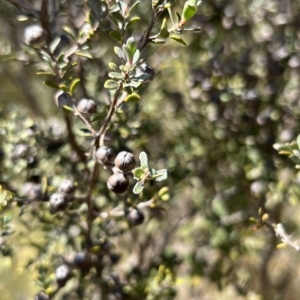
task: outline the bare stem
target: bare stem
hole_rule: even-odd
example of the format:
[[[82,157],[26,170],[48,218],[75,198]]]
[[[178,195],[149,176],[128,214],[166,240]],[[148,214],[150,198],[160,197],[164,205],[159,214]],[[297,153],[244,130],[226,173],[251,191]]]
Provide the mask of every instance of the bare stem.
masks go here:
[[[86,240],[87,245],[90,245],[91,243],[91,239],[92,223],[95,217],[94,212],[94,206],[92,196],[92,194],[96,181],[98,175],[99,165],[97,162],[95,162],[91,180],[90,183],[89,190],[88,194],[86,198],[86,203],[88,207],[87,225]]]
[[[153,9],[153,13],[152,18],[148,27],[144,33],[143,34],[138,47],[141,52],[145,46],[151,41],[150,36],[152,30],[157,20],[163,11],[164,10],[160,8],[158,9]]]
[[[300,245],[299,241],[296,241],[292,240],[291,236],[287,235],[287,234],[283,226],[283,224],[279,223],[274,229],[275,234],[280,238],[282,242],[288,245],[293,248],[298,252],[300,252]]]
[[[105,133],[106,131],[109,127],[111,123],[113,117],[119,105],[118,104],[118,98],[120,93],[122,89],[122,84],[119,84],[119,85],[114,95],[113,101],[112,101],[107,115],[98,133],[98,135],[96,139],[95,140],[95,146],[98,147],[100,143],[101,147],[104,143]]]

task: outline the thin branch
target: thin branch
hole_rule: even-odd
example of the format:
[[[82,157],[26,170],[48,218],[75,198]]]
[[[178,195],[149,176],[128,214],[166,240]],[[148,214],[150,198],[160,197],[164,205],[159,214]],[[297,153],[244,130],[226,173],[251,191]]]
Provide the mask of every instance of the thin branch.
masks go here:
[[[119,101],[119,105],[118,102],[118,98],[120,93],[122,89],[122,84],[119,84],[119,85],[114,95],[114,97],[109,109],[108,113],[98,133],[98,135],[96,139],[95,140],[95,145],[97,149],[99,146],[99,140],[101,147],[104,143],[105,133],[106,131],[109,127],[112,119],[118,107],[123,101]]]
[[[15,6],[22,11],[29,13],[33,15],[34,15],[38,20],[40,16],[40,12],[34,9],[22,0],[3,0],[10,3]]]
[[[152,40],[149,38],[152,30],[157,20],[163,11],[164,9],[159,8],[158,10],[153,9],[153,13],[151,21],[148,27],[144,33],[143,34],[138,47],[141,52],[145,46]]]
[[[71,146],[71,147],[76,153],[81,161],[85,163],[86,161],[86,157],[83,151],[77,143],[73,132],[72,129],[71,121],[69,117],[65,111],[64,114],[64,118],[66,123],[68,134],[68,140]]]
[[[88,194],[86,198],[86,203],[88,207],[87,225],[86,240],[87,245],[90,245],[91,243],[91,239],[92,223],[95,217],[94,212],[94,205],[92,199],[92,194],[96,181],[98,175],[99,165],[95,160],[95,162],[91,180],[90,183],[89,190]]]
[[[291,236],[287,234],[283,226],[283,224],[279,223],[274,229],[276,236],[280,238],[282,242],[289,246],[293,248],[298,252],[300,252],[300,245],[299,241],[296,241],[292,240]]]

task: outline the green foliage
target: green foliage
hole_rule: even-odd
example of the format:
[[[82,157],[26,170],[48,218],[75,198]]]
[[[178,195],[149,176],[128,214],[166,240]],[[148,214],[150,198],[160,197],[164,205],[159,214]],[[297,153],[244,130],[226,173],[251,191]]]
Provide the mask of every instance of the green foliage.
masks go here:
[[[0,113],[0,168],[1,200],[0,237],[1,294],[8,299],[18,299],[17,291],[32,300],[34,292],[55,299],[185,299],[208,297],[215,299],[298,299],[299,288],[296,284],[299,254],[299,177],[298,170],[300,163],[299,128],[299,4],[295,1],[223,1],[125,1],[55,1],[46,5],[47,1],[20,1],[17,8],[8,0],[0,8],[0,68],[1,90]],[[113,158],[103,161],[96,157],[97,149],[104,145],[116,154],[125,150],[141,161],[129,171],[118,169]],[[38,23],[48,35],[24,43],[21,38],[24,28]],[[113,173],[129,187],[118,195],[106,186]],[[23,276],[29,281],[35,279],[34,291],[23,289],[17,276]],[[78,107],[82,98],[93,106]],[[69,182],[75,189],[66,192]],[[4,287],[15,286],[14,291]],[[290,247],[281,250],[283,244]]]

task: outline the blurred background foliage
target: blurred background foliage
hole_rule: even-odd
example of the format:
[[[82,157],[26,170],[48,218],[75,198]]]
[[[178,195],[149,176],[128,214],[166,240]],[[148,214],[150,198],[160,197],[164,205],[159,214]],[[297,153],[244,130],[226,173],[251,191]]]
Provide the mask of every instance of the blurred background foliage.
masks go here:
[[[129,299],[146,299],[143,289],[153,290],[153,299],[267,299],[299,299],[299,254],[292,248],[276,249],[280,241],[269,228],[260,227],[250,219],[261,220],[261,214],[268,213],[270,223],[283,223],[289,232],[299,237],[299,175],[292,162],[279,154],[272,145],[294,141],[299,133],[300,59],[300,2],[288,0],[203,0],[191,24],[202,28],[201,34],[185,33],[186,48],[172,41],[162,45],[149,45],[142,54],[157,75],[141,93],[141,101],[125,108],[111,132],[113,147],[131,149],[136,155],[142,150],[147,152],[150,161],[159,168],[168,168],[171,172],[168,182],[169,200],[165,202],[163,211],[152,210],[146,215],[147,222],[129,232],[121,221],[114,225],[118,232],[112,240],[115,254],[119,257],[109,268],[116,272],[136,290]],[[24,182],[47,179],[54,191],[61,179],[72,178],[79,183],[79,194],[85,192],[85,186],[80,186],[81,174],[84,166],[73,157],[67,141],[63,118],[53,99],[55,91],[42,84],[42,79],[35,74],[40,64],[34,52],[23,45],[23,29],[34,22],[4,0],[0,4],[0,139],[1,151],[0,180],[3,187],[19,195]],[[44,234],[49,229],[32,213],[18,217],[19,207],[11,210],[17,232],[4,242],[10,245],[13,256],[3,255],[0,259],[0,291],[9,299],[29,299],[39,288],[30,282],[37,272],[33,264],[24,268],[40,248],[34,244],[48,245],[43,260],[52,254],[71,251],[62,230],[53,245]],[[107,101],[107,92],[102,88],[107,76],[107,61],[116,60],[111,50],[115,43],[106,32],[100,32],[91,41],[93,59],[81,59],[80,68],[76,69],[82,81],[75,96],[78,100],[85,95],[100,103]],[[81,7],[82,1],[60,1],[62,11],[59,20],[61,24],[67,23],[75,29],[82,24]],[[118,199],[104,191],[106,172],[100,175],[95,195],[99,207],[108,209],[118,205]],[[138,26],[133,28],[133,34],[137,39],[148,25],[150,6],[148,1],[143,1],[136,13],[142,18]],[[144,200],[151,196],[156,187],[150,187],[143,193]],[[173,278],[157,279],[166,268]],[[60,224],[65,216],[45,216]],[[89,147],[88,139],[78,136],[79,144]],[[55,268],[45,261],[49,277]],[[184,1],[174,1],[174,5],[180,11]],[[172,291],[165,295],[160,292],[161,286]],[[39,1],[28,1],[34,7],[39,8]],[[30,227],[24,226],[26,218],[30,220]],[[24,287],[18,284],[26,280],[28,284]],[[75,129],[83,126],[74,122]],[[53,229],[52,238],[58,233]]]

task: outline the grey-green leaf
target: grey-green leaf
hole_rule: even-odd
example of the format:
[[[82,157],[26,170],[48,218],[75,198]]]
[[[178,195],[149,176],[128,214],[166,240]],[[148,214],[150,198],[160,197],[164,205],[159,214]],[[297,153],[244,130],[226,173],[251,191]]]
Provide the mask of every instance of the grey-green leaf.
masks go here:
[[[146,165],[148,168],[148,159],[147,154],[143,151],[142,151],[139,156],[139,161],[140,159],[141,166],[144,165]]]
[[[144,170],[141,168],[136,168],[132,170],[132,171],[134,178],[139,179],[140,179],[143,174],[144,174]]]
[[[117,82],[113,80],[107,80],[104,84],[104,88],[109,89],[116,89],[118,86],[118,82]]]
[[[161,175],[154,180],[158,181],[162,181],[166,179],[167,179],[168,175],[168,170],[166,169],[162,169],[156,172],[157,175]]]
[[[133,193],[135,194],[139,194],[143,191],[144,187],[144,183],[142,181],[138,181],[135,185],[133,189]]]

